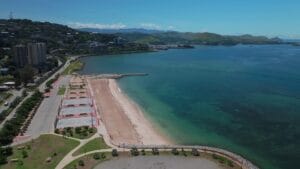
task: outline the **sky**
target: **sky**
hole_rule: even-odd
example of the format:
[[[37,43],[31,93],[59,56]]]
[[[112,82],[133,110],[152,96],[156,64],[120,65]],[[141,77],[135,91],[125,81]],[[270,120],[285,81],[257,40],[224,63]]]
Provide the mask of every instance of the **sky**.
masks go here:
[[[121,28],[140,28],[166,30],[173,30],[185,32],[210,32],[229,35],[247,34],[273,36],[278,36],[288,38],[300,38],[300,0],[0,0],[0,18],[4,19],[9,17],[9,12],[13,13],[14,18],[24,18],[39,21],[48,21],[68,25],[75,28],[85,27],[118,29]]]

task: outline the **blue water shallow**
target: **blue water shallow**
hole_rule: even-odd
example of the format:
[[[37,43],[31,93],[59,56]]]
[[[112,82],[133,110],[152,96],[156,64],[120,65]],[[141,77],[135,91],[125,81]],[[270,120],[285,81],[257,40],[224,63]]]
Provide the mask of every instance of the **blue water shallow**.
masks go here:
[[[169,137],[179,144],[204,144],[224,148],[240,154],[249,159],[263,169],[293,169],[298,168],[298,161],[300,157],[300,48],[286,45],[262,45],[258,46],[240,45],[231,47],[219,46],[198,46],[194,49],[179,49],[150,53],[145,53],[88,57],[80,59],[86,63],[81,74],[108,73],[149,73],[149,76],[124,78],[118,82],[123,90],[145,110],[147,116]]]

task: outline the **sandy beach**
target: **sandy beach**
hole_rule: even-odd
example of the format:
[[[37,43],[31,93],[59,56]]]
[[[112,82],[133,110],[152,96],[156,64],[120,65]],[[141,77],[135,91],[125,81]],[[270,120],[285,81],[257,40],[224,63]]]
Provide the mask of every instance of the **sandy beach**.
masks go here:
[[[112,144],[118,145],[123,143],[130,144],[159,145],[164,144],[169,144],[170,142],[157,131],[154,128],[147,118],[145,118],[144,114],[137,104],[132,101],[127,95],[122,92],[117,83],[115,79],[103,79],[87,78],[93,92],[93,97],[99,113],[101,120],[104,124],[107,131]]]

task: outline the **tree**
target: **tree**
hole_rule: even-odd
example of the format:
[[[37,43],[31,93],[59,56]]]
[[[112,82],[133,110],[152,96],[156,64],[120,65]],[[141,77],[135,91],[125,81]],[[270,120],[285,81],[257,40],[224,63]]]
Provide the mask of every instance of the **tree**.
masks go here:
[[[79,160],[78,163],[79,166],[84,166],[85,165],[83,160]]]
[[[155,155],[159,155],[159,150],[156,148],[152,148],[152,154]]]
[[[130,151],[132,156],[138,156],[139,154],[139,153],[138,149],[134,147],[134,149],[133,147]]]
[[[174,149],[173,147],[172,152],[174,155],[178,155],[179,153],[179,152],[175,147]]]
[[[186,156],[187,156],[187,155],[184,149],[182,147],[182,151],[181,149],[183,155]]]
[[[93,157],[95,160],[99,160],[100,158],[100,154],[99,153],[95,153],[93,156]]]
[[[82,133],[81,132],[81,127],[76,127],[75,129],[75,133],[78,134]]]
[[[114,157],[118,156],[118,153],[116,149],[113,149],[112,152],[112,156]]]
[[[197,156],[199,156],[200,155],[198,150],[194,148],[192,150],[192,155]]]
[[[27,65],[24,67],[24,68],[19,71],[20,75],[21,83],[22,81],[25,85],[26,87],[27,83],[28,83],[32,81],[33,81],[34,74],[34,70],[31,66]]]
[[[22,156],[23,158],[27,158],[28,156],[28,154],[26,150],[22,150]]]
[[[146,154],[145,150],[143,149],[142,148],[141,152],[144,157]]]

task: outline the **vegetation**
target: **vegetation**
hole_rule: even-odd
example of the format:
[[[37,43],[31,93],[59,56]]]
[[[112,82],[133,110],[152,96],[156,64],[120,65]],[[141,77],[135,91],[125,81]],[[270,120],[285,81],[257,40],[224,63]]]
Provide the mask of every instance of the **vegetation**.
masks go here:
[[[52,89],[52,84],[56,81],[58,80],[59,76],[59,74],[57,74],[54,78],[50,79],[46,82],[46,88],[51,89]]]
[[[79,142],[74,140],[64,138],[59,136],[51,135],[43,135],[39,137],[39,138],[19,146],[13,147],[11,153],[9,149],[5,151],[10,154],[8,160],[16,162],[10,162],[1,166],[0,167],[2,169],[13,169],[17,168],[28,169],[54,169],[61,159],[70,151],[74,148],[79,145]],[[49,161],[46,159],[52,159]]]
[[[204,32],[205,33],[184,33],[172,31],[167,32],[161,32],[149,34],[150,33],[123,33],[118,35],[133,42],[145,44],[161,45],[168,44],[188,44],[211,45],[226,45],[247,44],[278,44],[283,42],[280,39],[276,38],[271,39],[263,36],[242,35],[240,36],[225,36],[217,34]]]
[[[22,126],[30,112],[42,98],[42,94],[38,91],[36,91],[31,97],[24,101],[21,105],[16,111],[16,113],[14,117],[10,120],[6,121],[3,127],[0,131],[0,146],[7,145],[8,145],[11,143],[12,143],[14,137],[18,135]]]
[[[8,98],[12,96],[12,94],[8,92],[0,92],[0,105],[2,105],[4,101],[8,99]]]
[[[112,150],[112,155],[113,157],[117,157],[118,155],[118,151],[115,149]]]
[[[56,128],[55,133],[70,137],[81,139],[86,139],[92,136],[96,133],[97,129],[92,127],[84,126],[82,127],[77,127],[73,128],[69,127],[62,129],[64,130],[57,129]]]
[[[105,161],[112,159],[112,157],[111,153],[107,153],[109,152],[105,153],[95,153],[87,155],[73,161],[67,165],[64,169],[86,169],[93,168],[98,164]],[[80,163],[84,162],[84,167],[79,164]],[[83,162],[80,162],[81,161]]]
[[[66,75],[71,74],[82,69],[84,65],[81,61],[77,60],[72,62],[71,62],[69,66],[64,70],[63,74]]]
[[[152,148],[152,154],[155,155],[159,155],[159,150],[156,148]]]
[[[191,153],[193,154],[191,155],[197,156],[201,155],[200,154],[198,150],[194,148],[193,148]]]
[[[60,95],[64,95],[65,91],[66,91],[66,87],[65,86],[61,86],[61,88],[60,86],[57,94]]]
[[[0,84],[1,84],[8,81],[13,81],[14,79],[14,77],[10,75],[1,75],[0,78]]]
[[[222,156],[216,155],[217,154],[212,154],[213,159],[217,160],[220,162],[218,163],[226,164],[231,167],[234,167],[234,165],[232,161]]]
[[[82,154],[95,150],[106,149],[110,148],[107,144],[106,146],[105,140],[104,142],[103,138],[95,138],[84,145],[73,154],[75,156],[81,154]]]
[[[138,156],[139,154],[139,152],[137,148],[132,148],[130,151],[132,156]]]
[[[179,151],[175,148],[173,148],[171,152],[173,153],[171,154],[178,155],[179,155]]]
[[[9,108],[8,108],[4,110],[0,113],[0,123],[2,123],[5,119],[11,112],[21,101],[23,97],[17,97],[10,103]]]

